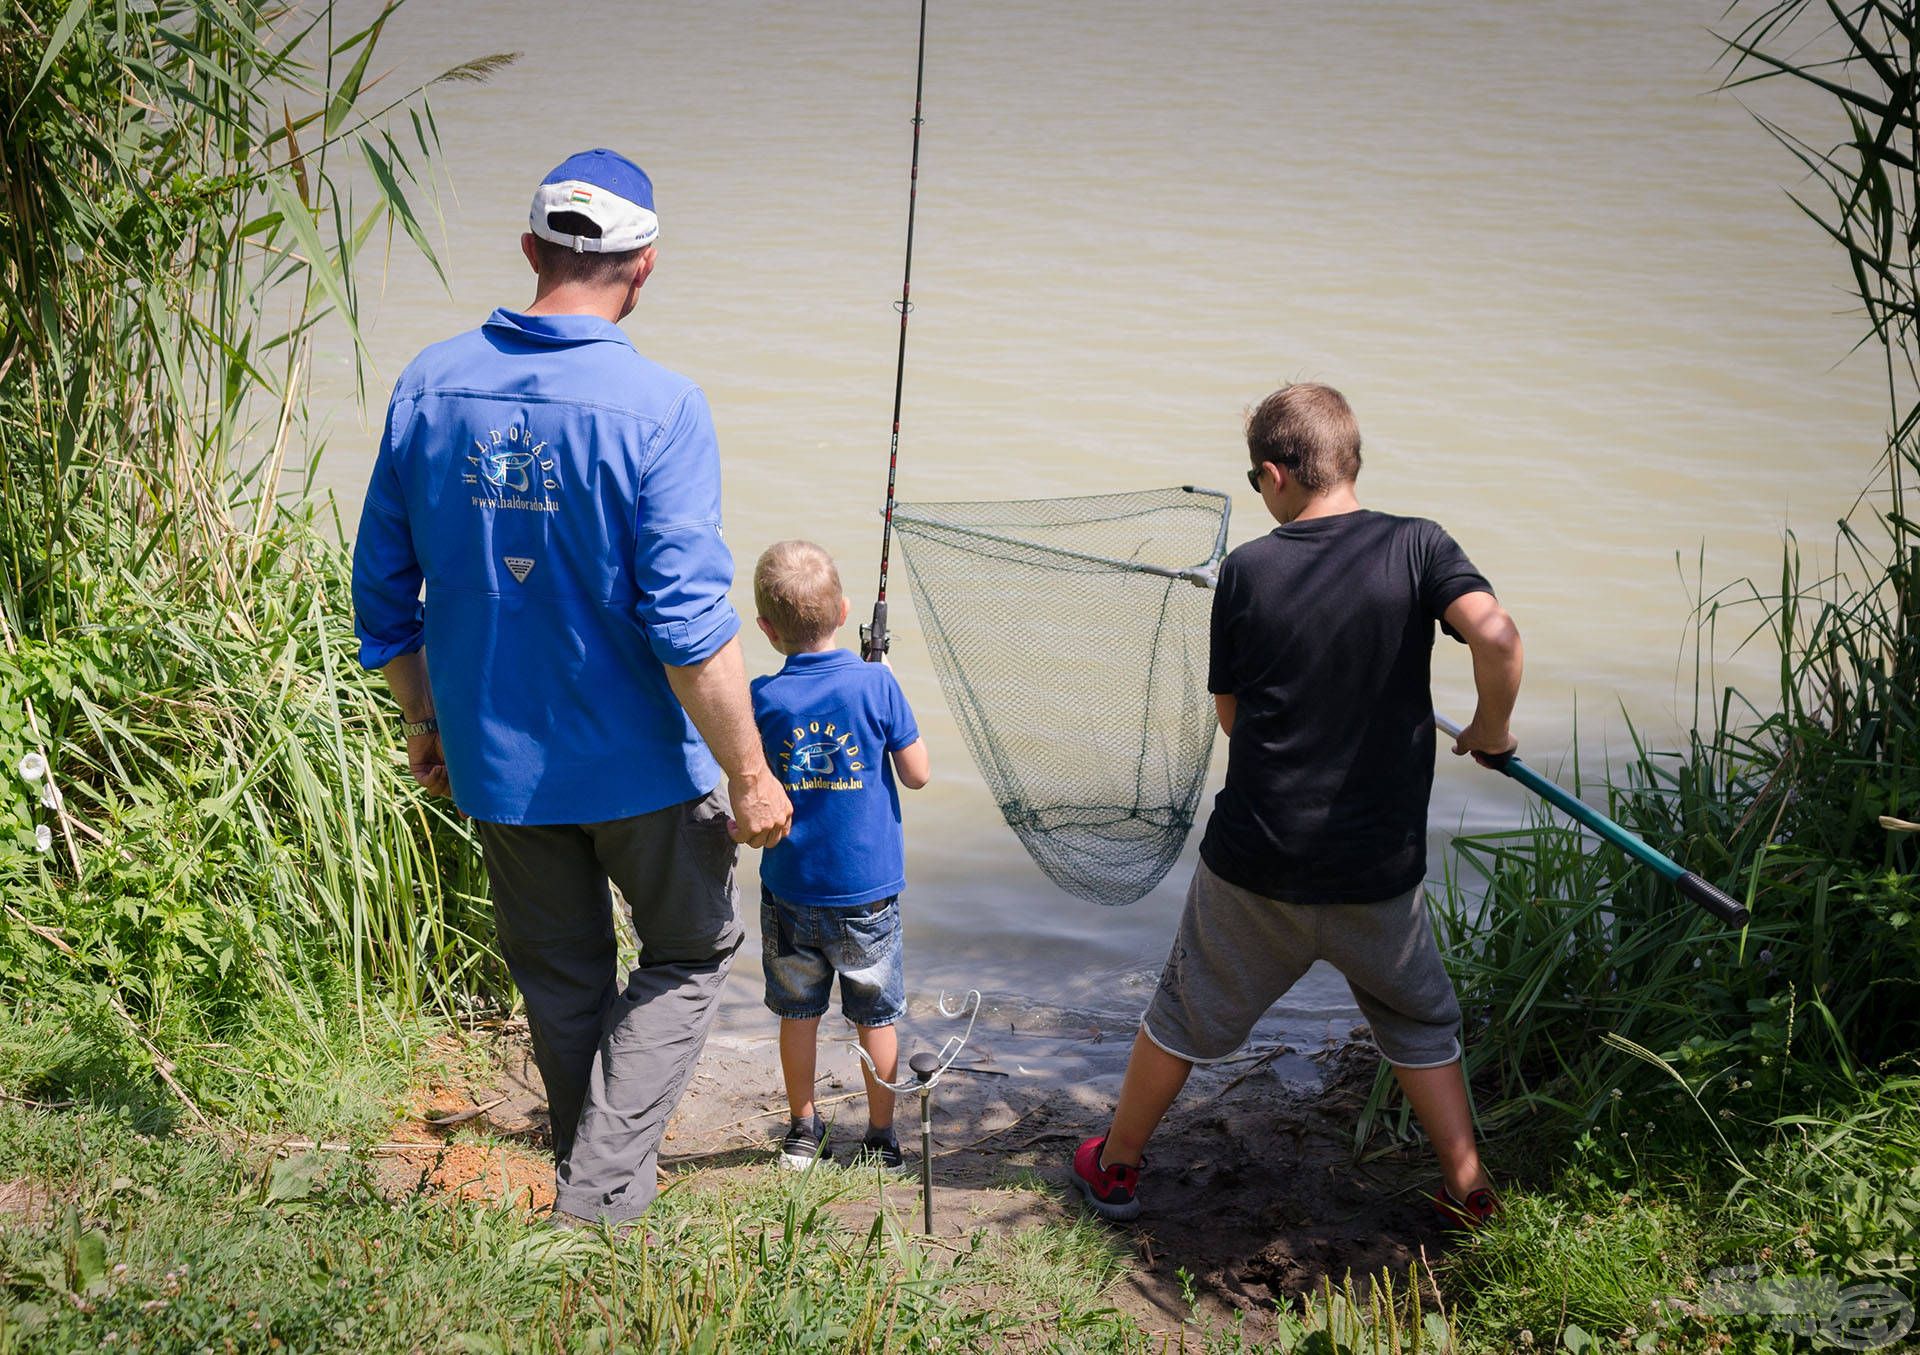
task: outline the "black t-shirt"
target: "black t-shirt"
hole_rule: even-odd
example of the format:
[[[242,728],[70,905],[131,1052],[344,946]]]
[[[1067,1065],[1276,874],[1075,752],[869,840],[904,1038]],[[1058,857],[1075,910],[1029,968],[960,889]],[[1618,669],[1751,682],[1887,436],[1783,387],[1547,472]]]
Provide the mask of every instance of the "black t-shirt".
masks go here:
[[[1436,523],[1363,510],[1288,524],[1233,551],[1223,563],[1213,605],[1209,690],[1238,698],[1225,786],[1219,793],[1200,848],[1202,859],[1222,879],[1268,897],[1301,904],[1386,901],[1424,879],[1427,813],[1437,747],[1429,683],[1434,626],[1448,605],[1465,593],[1493,591],[1451,537]]]

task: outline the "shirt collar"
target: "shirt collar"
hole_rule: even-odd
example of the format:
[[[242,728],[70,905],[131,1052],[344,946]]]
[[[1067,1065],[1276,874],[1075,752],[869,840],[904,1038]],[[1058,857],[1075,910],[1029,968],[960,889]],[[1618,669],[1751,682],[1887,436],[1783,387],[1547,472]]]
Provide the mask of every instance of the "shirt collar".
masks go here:
[[[581,314],[550,314],[532,315],[497,307],[484,323],[483,328],[509,330],[524,340],[555,346],[604,341],[621,343],[631,347],[631,342],[617,326],[599,317]]]
[[[817,671],[822,669],[850,664],[857,665],[863,662],[857,654],[842,648],[833,648],[822,651],[800,652],[787,655],[782,671]]]

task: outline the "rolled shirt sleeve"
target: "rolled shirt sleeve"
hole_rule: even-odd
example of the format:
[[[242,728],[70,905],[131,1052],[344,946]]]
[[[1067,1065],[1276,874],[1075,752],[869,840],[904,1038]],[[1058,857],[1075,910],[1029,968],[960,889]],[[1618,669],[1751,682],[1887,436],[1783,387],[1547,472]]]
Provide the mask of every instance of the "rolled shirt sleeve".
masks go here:
[[[352,584],[355,629],[359,640],[359,662],[367,669],[381,669],[398,656],[420,650],[424,642],[425,616],[421,595],[423,573],[416,555],[396,461],[399,437],[406,418],[405,402],[396,394],[389,407],[387,421],[364,503],[353,553]]]
[[[698,388],[689,388],[658,432],[641,479],[635,534],[635,573],[641,597],[634,611],[655,656],[664,664],[684,667],[710,657],[738,633],[740,620],[728,597],[733,577],[733,560],[721,534],[721,494],[719,455],[709,407]]]

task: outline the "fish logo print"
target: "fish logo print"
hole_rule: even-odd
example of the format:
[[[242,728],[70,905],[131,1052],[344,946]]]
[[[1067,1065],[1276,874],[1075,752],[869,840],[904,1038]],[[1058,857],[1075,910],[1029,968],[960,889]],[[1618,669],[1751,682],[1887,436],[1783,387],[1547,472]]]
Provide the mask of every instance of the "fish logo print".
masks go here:
[[[834,772],[833,753],[836,745],[825,742],[815,742],[794,749],[791,755],[791,766],[806,774],[815,775],[830,775]]]
[[[530,430],[516,425],[505,430],[491,429],[485,437],[474,439],[475,451],[465,457],[475,468],[464,476],[468,483],[483,481],[494,488],[519,493],[531,490],[537,477],[541,489],[559,490],[556,461],[547,451],[549,445],[545,440],[535,441]]]

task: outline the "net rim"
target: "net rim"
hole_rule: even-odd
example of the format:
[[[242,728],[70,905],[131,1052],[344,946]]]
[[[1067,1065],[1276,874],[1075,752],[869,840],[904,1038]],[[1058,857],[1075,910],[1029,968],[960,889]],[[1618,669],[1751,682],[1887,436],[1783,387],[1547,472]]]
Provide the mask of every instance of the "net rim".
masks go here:
[[[1221,491],[1190,485],[1177,486],[1180,492],[1219,499],[1219,519],[1213,548],[1206,559],[1188,568],[1174,568],[1094,554],[1020,539],[974,527],[920,517],[914,510],[929,511],[947,507],[976,507],[986,501],[1003,508],[1029,504],[1086,503],[1101,500],[1165,496],[1167,489],[1038,499],[994,501],[955,500],[896,505],[893,515],[894,526],[908,526],[972,537],[1043,554],[1095,564],[1119,570],[1185,581],[1209,590],[1217,585],[1219,566],[1225,555],[1232,500]]]

